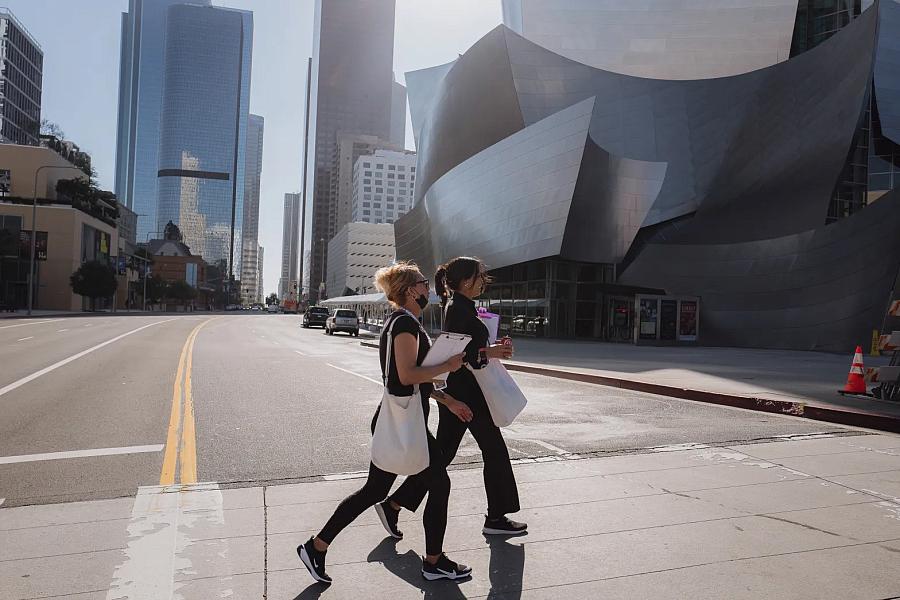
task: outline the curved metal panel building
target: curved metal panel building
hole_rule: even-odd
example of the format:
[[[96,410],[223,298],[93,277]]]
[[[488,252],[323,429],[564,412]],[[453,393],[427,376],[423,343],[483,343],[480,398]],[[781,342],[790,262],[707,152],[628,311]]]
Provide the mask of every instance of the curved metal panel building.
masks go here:
[[[600,335],[612,320],[610,300],[648,289],[701,297],[704,343],[841,350],[869,327],[890,291],[900,258],[900,201],[891,187],[881,189],[879,202],[853,216],[825,226],[836,187],[848,178],[846,170],[860,168],[853,159],[870,122],[892,136],[893,89],[900,89],[893,48],[900,34],[899,4],[885,0],[815,47],[791,59],[738,75],[692,80],[643,78],[596,68],[556,54],[500,25],[453,63],[410,75],[410,99],[415,98],[419,164],[415,209],[395,225],[398,257],[416,259],[426,270],[456,255],[477,255],[503,274],[490,302],[512,300],[504,319],[521,313],[567,323],[549,329],[553,335]],[[837,269],[827,267],[848,255],[854,258]],[[573,273],[563,284],[558,273]]]

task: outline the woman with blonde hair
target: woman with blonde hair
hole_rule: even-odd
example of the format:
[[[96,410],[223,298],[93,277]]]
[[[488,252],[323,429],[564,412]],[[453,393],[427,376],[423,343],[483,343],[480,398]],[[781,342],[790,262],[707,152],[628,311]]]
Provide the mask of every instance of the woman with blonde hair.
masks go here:
[[[519,535],[527,532],[527,524],[509,519],[507,515],[520,510],[517,486],[505,441],[499,428],[494,424],[483,394],[473,373],[467,368],[450,373],[444,392],[467,409],[464,413],[455,409],[455,405],[441,406],[437,438],[444,460],[448,464],[454,459],[466,430],[472,434],[481,451],[484,463],[483,474],[488,506],[482,531],[483,535]],[[514,350],[511,343],[489,345],[487,328],[478,317],[474,299],[482,294],[490,280],[484,264],[477,258],[457,257],[440,266],[435,276],[436,290],[445,308],[444,329],[449,332],[466,334],[472,338],[465,350],[465,362],[470,369],[480,369],[491,358],[510,358]],[[400,533],[396,527],[401,507],[415,511],[428,492],[425,480],[415,475],[407,480],[390,498],[379,506],[379,513],[385,513],[387,517],[381,521],[392,535]]]
[[[457,355],[440,366],[421,367],[432,343],[418,320],[428,302],[429,282],[414,263],[401,262],[381,269],[376,273],[375,284],[386,296],[395,309],[385,323],[380,340],[380,357],[384,381],[389,393],[398,396],[413,396],[416,384],[420,392],[425,418],[421,424],[427,433],[430,464],[424,471],[414,476],[426,489],[428,496],[423,518],[427,554],[423,558],[422,576],[427,580],[464,578],[471,574],[471,568],[450,560],[443,552],[443,538],[446,530],[450,480],[436,440],[427,429],[429,398],[434,392],[432,380],[439,375],[461,369],[464,355]],[[297,548],[298,555],[314,579],[325,584],[332,581],[325,571],[326,551],[336,536],[363,512],[386,498],[397,476],[370,463],[368,477],[363,487],[343,500],[317,536],[311,538]],[[439,402],[453,405],[455,401],[438,391],[435,395]],[[377,410],[372,425],[373,433],[378,416]],[[389,354],[391,364],[385,364]]]

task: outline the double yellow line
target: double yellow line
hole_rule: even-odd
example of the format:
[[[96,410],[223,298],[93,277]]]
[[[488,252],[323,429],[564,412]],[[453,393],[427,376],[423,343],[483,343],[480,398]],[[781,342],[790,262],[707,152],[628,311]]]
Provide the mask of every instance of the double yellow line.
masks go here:
[[[208,319],[194,328],[189,335],[183,347],[179,361],[174,384],[172,405],[164,457],[160,480],[160,485],[171,485],[175,483],[176,470],[179,454],[179,429],[181,430],[180,443],[180,483],[187,484],[197,483],[197,468],[196,435],[192,393],[192,358],[194,344],[199,330],[213,319]],[[184,416],[182,425],[182,403]]]

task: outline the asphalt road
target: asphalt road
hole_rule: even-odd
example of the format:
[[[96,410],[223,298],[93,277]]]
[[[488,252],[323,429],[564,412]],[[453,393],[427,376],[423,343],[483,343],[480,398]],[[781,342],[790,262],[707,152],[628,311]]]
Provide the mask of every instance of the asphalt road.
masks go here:
[[[135,495],[138,486],[165,484],[167,455],[174,470],[170,482],[211,481],[239,487],[359,471],[368,467],[368,427],[381,393],[377,352],[344,335],[326,336],[318,329],[301,329],[296,315],[241,314],[215,315],[184,315],[67,317],[62,319],[0,320],[0,500],[7,506]],[[506,434],[512,458],[627,451],[682,444],[740,442],[843,428],[788,417],[740,410],[518,373],[513,375],[530,399],[527,410]],[[461,465],[479,462],[478,446],[467,435],[456,461]]]

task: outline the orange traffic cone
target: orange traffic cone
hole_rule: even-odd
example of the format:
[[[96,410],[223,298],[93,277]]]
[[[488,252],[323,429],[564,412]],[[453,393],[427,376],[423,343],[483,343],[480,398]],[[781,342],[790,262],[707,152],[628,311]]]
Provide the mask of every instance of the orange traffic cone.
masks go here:
[[[864,370],[862,352],[861,346],[857,346],[853,359],[852,365],[848,377],[847,382],[843,389],[838,392],[842,394],[861,394],[865,395],[867,391],[864,379]]]

